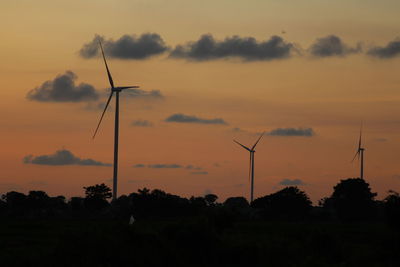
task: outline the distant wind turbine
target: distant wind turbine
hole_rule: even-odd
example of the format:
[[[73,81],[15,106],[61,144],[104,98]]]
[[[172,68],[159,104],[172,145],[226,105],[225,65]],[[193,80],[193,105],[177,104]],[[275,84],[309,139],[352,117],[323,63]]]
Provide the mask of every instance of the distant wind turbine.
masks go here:
[[[363,179],[364,179],[364,154],[365,148],[362,147],[362,125],[360,129],[359,141],[358,148],[356,153],[352,161],[353,163],[357,156],[360,163],[360,178]]]
[[[250,160],[249,173],[249,177],[251,182],[250,195],[250,203],[252,203],[254,198],[254,158],[255,148],[258,143],[264,134],[264,131],[255,143],[251,148],[251,149],[234,140],[233,141],[241,146],[245,149],[250,152]]]
[[[116,98],[115,107],[115,119],[114,142],[114,160],[113,169],[114,167],[113,174],[113,185],[112,200],[116,200],[117,196],[117,192],[118,170],[118,150],[119,128],[119,93],[123,90],[133,88],[139,88],[139,86],[133,86],[115,87],[111,74],[108,67],[101,42],[99,40],[99,43],[101,50],[107,73],[109,82],[111,87],[111,92],[101,116],[98,124],[94,133],[93,138],[94,139],[97,133],[105,113],[108,107],[112,97],[115,91]]]

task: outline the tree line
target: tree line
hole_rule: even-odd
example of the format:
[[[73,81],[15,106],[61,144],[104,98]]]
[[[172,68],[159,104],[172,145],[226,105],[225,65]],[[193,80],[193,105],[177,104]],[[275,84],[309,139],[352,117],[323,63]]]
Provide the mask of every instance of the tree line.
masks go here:
[[[86,197],[73,197],[68,200],[63,196],[50,197],[45,191],[31,191],[27,194],[11,191],[2,195],[0,202],[0,216],[24,218],[100,218],[128,220],[132,216],[137,220],[142,220],[161,218],[169,219],[196,216],[205,216],[214,221],[216,225],[226,226],[237,220],[281,220],[288,221],[311,220],[340,221],[358,221],[385,220],[391,225],[400,226],[400,195],[396,192],[390,190],[382,202],[375,199],[377,194],[372,192],[370,186],[365,180],[358,178],[349,178],[340,181],[333,189],[333,193],[328,197],[321,199],[317,205],[313,206],[307,194],[296,186],[288,186],[276,192],[256,199],[251,204],[243,197],[230,197],[220,204],[216,194],[208,194],[204,196],[186,198],[167,193],[159,189],[152,190],[144,188],[128,195],[123,195],[110,203],[111,189],[104,184],[97,184],[92,186],[84,187]]]

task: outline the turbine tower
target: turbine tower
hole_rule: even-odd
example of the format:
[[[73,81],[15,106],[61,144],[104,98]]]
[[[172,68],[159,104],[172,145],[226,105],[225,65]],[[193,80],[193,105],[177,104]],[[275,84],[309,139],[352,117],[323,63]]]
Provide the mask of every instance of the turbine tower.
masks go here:
[[[359,138],[358,148],[356,153],[352,161],[353,162],[356,158],[357,156],[360,163],[360,178],[363,179],[364,179],[364,154],[365,148],[362,147],[362,126],[361,126]]]
[[[264,134],[264,131],[255,143],[251,148],[251,149],[238,142],[235,140],[233,140],[233,141],[241,146],[245,149],[250,152],[250,158],[249,173],[249,177],[251,182],[250,193],[250,203],[252,203],[254,198],[254,158],[255,148],[258,143]]]
[[[117,195],[118,169],[118,152],[119,130],[119,93],[123,90],[133,88],[139,88],[139,86],[131,86],[115,87],[111,74],[108,67],[101,42],[99,40],[99,44],[101,49],[102,55],[107,73],[111,91],[110,94],[100,118],[99,122],[94,133],[93,138],[94,139],[97,133],[103,118],[115,91],[115,118],[114,141],[114,153],[113,174],[113,184],[112,199],[116,201]]]

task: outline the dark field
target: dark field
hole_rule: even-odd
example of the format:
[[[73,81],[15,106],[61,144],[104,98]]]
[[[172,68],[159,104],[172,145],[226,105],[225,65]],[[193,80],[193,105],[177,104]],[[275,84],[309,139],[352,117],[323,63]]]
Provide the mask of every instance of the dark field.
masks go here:
[[[383,223],[365,222],[352,223],[332,222],[297,222],[239,221],[221,226],[204,217],[194,217],[159,221],[149,220],[138,221],[130,226],[127,221],[54,219],[40,220],[18,219],[8,220],[3,218],[0,224],[0,252],[1,266],[400,266],[400,233]]]

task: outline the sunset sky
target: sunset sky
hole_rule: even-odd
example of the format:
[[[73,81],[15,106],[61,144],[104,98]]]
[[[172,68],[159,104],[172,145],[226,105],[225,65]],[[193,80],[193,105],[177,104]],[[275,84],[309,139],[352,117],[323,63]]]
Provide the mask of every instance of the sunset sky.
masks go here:
[[[83,187],[103,182],[111,186],[113,153],[114,101],[110,106],[97,137],[92,141],[92,136],[109,93],[108,82],[103,62],[99,56],[98,39],[102,40],[116,86],[139,85],[141,90],[123,91],[120,96],[120,149],[119,194],[127,194],[144,187],[160,189],[187,197],[216,193],[221,201],[230,196],[249,196],[248,152],[234,143],[233,138],[250,147],[261,132],[266,131],[255,152],[255,197],[277,191],[287,185],[297,185],[308,193],[314,203],[332,193],[332,187],[341,179],[359,176],[359,164],[351,162],[356,150],[362,120],[365,149],[365,178],[381,200],[389,189],[400,191],[400,74],[400,1],[396,0],[205,0],[199,1],[177,0],[83,0],[58,1],[50,0],[2,0],[0,4],[0,79],[2,83],[0,113],[1,150],[0,157],[1,171],[0,194],[10,191],[45,190],[49,195],[83,196]]]

